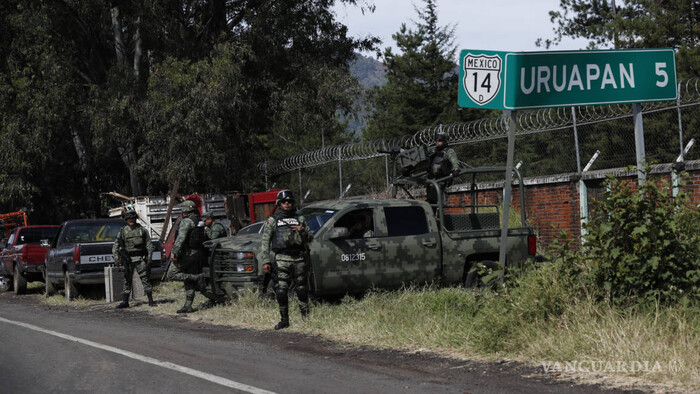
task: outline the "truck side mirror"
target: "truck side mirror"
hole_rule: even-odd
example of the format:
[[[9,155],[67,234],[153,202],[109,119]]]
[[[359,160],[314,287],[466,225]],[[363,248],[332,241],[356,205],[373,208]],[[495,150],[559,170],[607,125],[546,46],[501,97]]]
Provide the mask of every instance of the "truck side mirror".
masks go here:
[[[345,227],[335,227],[330,230],[329,235],[329,239],[331,239],[346,238],[349,234],[349,229]]]
[[[50,247],[50,243],[48,239],[41,239],[40,242],[40,246],[43,247]]]

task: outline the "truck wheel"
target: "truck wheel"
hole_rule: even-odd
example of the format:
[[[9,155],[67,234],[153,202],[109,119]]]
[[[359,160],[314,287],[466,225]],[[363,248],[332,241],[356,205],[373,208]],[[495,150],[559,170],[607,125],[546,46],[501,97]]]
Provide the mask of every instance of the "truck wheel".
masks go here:
[[[66,270],[64,273],[64,289],[66,301],[70,302],[77,298],[78,294],[78,290],[76,284],[71,280],[69,275]]]
[[[13,281],[14,289],[14,293],[17,295],[26,293],[27,285],[27,281],[25,277],[21,273],[19,270],[19,266],[15,264],[14,271]]]
[[[55,294],[56,294],[56,289],[54,285],[48,276],[46,269],[44,270],[45,282],[45,297],[49,297]]]
[[[12,290],[13,286],[12,282],[8,277],[1,274],[0,275],[0,292],[6,292]]]
[[[465,277],[464,286],[467,289],[483,288],[490,287],[494,282],[493,280],[488,283],[484,283],[482,279],[490,273],[499,269],[499,267],[497,263],[493,261],[481,261],[471,265],[471,267],[467,273]]]

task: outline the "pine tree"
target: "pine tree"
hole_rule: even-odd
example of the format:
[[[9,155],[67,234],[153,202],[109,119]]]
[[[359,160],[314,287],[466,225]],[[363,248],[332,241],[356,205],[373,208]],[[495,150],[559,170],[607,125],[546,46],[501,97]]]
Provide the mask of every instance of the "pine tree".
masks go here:
[[[458,80],[458,69],[455,63],[454,26],[440,26],[437,22],[437,0],[424,0],[426,6],[422,9],[416,8],[419,20],[414,28],[408,28],[406,24],[402,24],[400,30],[392,36],[401,53],[394,53],[390,47],[384,51],[383,58],[387,71],[387,83],[371,91],[369,100],[374,110],[363,133],[364,139],[374,139],[401,136],[414,133],[432,125],[449,123],[482,117],[485,115],[473,110],[461,110],[457,104]]]
[[[537,44],[549,48],[558,44],[563,37],[584,38],[589,40],[589,49],[608,48],[655,48],[670,47],[677,50],[678,73],[680,77],[700,76],[699,60],[700,50],[698,39],[700,32],[700,2],[688,0],[660,1],[640,0],[596,0],[560,0],[560,11],[550,11],[550,19],[555,25],[554,32],[555,36],[551,39],[539,39]]]

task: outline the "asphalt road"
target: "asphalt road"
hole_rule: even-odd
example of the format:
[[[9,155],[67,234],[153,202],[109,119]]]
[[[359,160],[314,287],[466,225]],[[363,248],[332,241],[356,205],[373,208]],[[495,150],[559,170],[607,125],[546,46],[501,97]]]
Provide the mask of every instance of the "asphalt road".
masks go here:
[[[256,331],[200,324],[176,317],[158,317],[131,310],[118,311],[107,305],[80,309],[43,305],[39,295],[16,296],[4,292],[0,297],[0,393],[87,392],[91,393],[156,392],[182,393],[186,392],[315,393],[474,393],[519,392],[527,393],[570,392],[589,393],[602,391],[599,387],[574,385],[547,377],[533,368],[514,363],[484,363],[447,359],[416,353],[362,349],[330,343],[317,338],[288,332]]]

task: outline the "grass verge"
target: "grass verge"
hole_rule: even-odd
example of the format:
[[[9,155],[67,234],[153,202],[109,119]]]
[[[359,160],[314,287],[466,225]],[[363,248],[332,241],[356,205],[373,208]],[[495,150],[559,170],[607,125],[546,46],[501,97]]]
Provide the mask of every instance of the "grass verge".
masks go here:
[[[303,322],[294,300],[290,304],[292,330],[352,345],[429,352],[456,358],[484,360],[511,359],[539,366],[557,375],[582,378],[586,381],[606,384],[613,387],[644,387],[659,391],[682,391],[697,392],[700,388],[700,310],[697,305],[690,305],[630,311],[622,311],[613,306],[585,298],[571,298],[566,283],[560,281],[553,264],[523,273],[513,289],[466,291],[460,288],[409,288],[398,291],[373,291],[360,298],[346,297],[337,302],[316,302],[313,306],[311,317]],[[197,311],[185,318],[219,325],[227,325],[269,331],[279,319],[276,301],[251,293],[242,294],[235,302]],[[149,308],[143,299],[135,303],[132,309],[160,315],[174,315],[185,300],[181,284],[169,282],[158,285],[153,289],[159,307]],[[94,305],[105,300],[78,299],[75,306]],[[65,304],[65,299],[59,296],[47,298],[46,303]],[[194,306],[205,299],[198,295]]]

